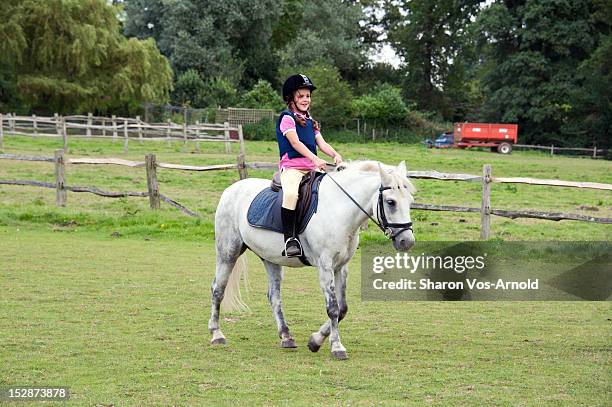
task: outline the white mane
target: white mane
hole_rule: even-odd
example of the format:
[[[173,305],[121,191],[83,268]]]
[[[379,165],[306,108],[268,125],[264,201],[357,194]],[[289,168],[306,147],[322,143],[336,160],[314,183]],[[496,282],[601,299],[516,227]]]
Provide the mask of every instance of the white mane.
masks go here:
[[[391,182],[389,186],[400,189],[402,191],[407,191],[411,194],[415,193],[416,189],[404,172],[402,175],[399,167],[391,166],[377,161],[369,160],[358,160],[354,161],[345,162],[342,164],[346,168],[339,173],[341,174],[352,175],[358,173],[362,173],[361,176],[379,175],[379,167],[390,176]]]

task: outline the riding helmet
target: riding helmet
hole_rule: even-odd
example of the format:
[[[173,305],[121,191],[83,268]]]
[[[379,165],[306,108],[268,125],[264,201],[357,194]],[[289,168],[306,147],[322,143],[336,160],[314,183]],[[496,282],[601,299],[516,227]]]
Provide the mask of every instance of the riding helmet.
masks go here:
[[[286,102],[293,96],[293,92],[301,88],[308,88],[312,93],[316,88],[310,79],[306,75],[300,74],[290,76],[284,83],[283,86],[283,98]]]

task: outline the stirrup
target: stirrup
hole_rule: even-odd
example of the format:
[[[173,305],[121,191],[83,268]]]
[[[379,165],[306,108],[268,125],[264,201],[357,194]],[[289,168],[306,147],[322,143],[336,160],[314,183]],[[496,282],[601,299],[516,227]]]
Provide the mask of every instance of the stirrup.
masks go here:
[[[303,251],[302,246],[300,242],[297,238],[293,237],[291,237],[286,240],[284,249],[282,253],[283,256],[288,257],[302,257],[303,255]],[[290,242],[296,242],[298,247],[300,251],[299,254],[291,255],[287,255],[287,247]]]

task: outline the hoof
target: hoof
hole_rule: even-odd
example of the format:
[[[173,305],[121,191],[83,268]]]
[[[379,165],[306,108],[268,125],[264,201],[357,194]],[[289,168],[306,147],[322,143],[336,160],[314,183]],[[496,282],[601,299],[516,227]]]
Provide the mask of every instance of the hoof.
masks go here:
[[[338,360],[344,360],[348,359],[348,356],[346,351],[333,351],[332,354],[333,357]]]
[[[290,349],[298,348],[297,347],[297,345],[296,345],[294,340],[292,339],[289,339],[281,341],[281,348]]]
[[[315,341],[312,335],[311,336],[308,342],[308,347],[310,351],[315,353],[318,352],[321,346]]]
[[[214,338],[216,339],[211,340],[211,345],[222,345],[226,344],[226,339],[224,338]]]

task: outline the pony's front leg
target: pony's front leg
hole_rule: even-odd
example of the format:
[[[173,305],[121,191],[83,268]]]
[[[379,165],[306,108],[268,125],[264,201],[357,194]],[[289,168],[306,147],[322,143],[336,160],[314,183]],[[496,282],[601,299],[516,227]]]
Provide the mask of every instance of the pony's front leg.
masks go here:
[[[333,267],[320,267],[320,284],[325,297],[327,313],[329,317],[330,330],[329,335],[332,355],[337,359],[347,359],[347,353],[345,347],[341,344],[338,326],[339,321],[340,309],[336,287],[337,274],[341,272],[340,270],[335,273]]]
[[[346,300],[346,288],[348,269],[348,265],[343,265],[340,270],[335,272],[335,291],[339,309],[338,322],[342,321],[348,312],[348,306]],[[311,335],[308,344],[309,351],[317,352],[329,336],[331,331],[331,321],[329,318],[319,329],[319,330]]]
[[[277,325],[279,337],[281,338],[281,348],[297,348],[294,339],[290,333],[283,314],[281,299],[282,267],[282,266],[263,260],[264,265],[267,271],[269,284],[268,291],[268,297]]]

